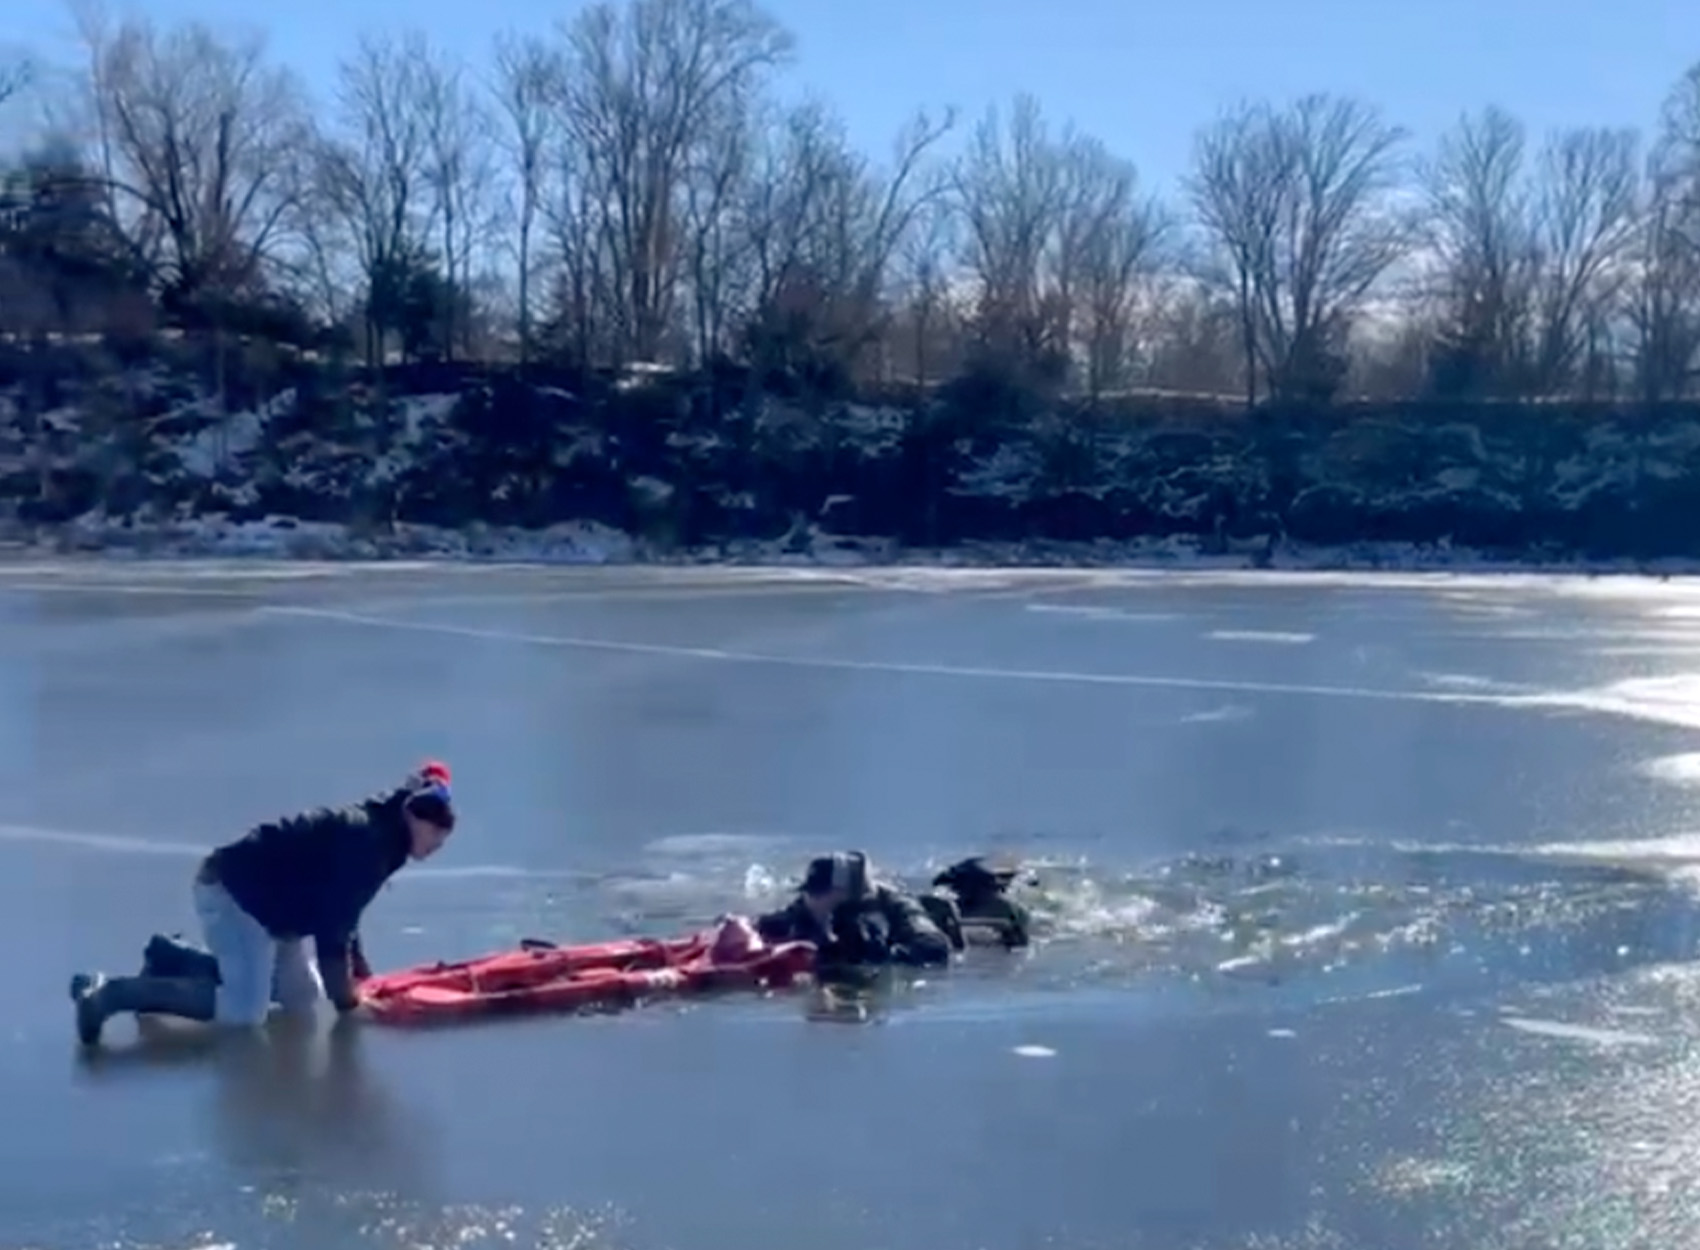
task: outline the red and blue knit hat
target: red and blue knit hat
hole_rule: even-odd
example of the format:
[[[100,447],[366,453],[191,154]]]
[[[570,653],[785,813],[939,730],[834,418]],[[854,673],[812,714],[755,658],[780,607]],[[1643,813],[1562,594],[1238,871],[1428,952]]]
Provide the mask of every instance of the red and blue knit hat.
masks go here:
[[[452,830],[456,824],[452,801],[451,772],[446,764],[437,760],[427,760],[408,780],[407,787],[410,793],[406,803],[407,810],[417,817],[445,830]]]

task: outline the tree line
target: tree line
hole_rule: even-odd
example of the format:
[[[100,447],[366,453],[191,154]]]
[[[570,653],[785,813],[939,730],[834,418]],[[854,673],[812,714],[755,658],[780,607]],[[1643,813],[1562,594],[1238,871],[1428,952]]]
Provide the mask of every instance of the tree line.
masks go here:
[[[1678,81],[1646,131],[1586,127],[1537,137],[1499,108],[1466,115],[1428,151],[1368,101],[1325,95],[1237,104],[1201,125],[1189,174],[1166,196],[1145,187],[1131,158],[1019,96],[974,119],[918,110],[883,154],[857,152],[828,104],[780,105],[773,81],[794,53],[794,37],[751,0],[608,0],[545,33],[506,33],[479,59],[465,59],[416,31],[363,35],[341,62],[333,93],[317,101],[257,35],[75,9],[81,59],[58,67],[25,58],[0,71],[0,118],[28,132],[0,179],[0,334],[18,350],[71,337],[140,352],[167,333],[257,341],[379,365],[398,359],[502,361],[613,369],[734,365],[843,394],[870,384],[922,387],[981,371],[1092,399],[1147,389],[1314,403],[1341,397],[1676,399],[1692,395],[1700,349],[1700,64]]]

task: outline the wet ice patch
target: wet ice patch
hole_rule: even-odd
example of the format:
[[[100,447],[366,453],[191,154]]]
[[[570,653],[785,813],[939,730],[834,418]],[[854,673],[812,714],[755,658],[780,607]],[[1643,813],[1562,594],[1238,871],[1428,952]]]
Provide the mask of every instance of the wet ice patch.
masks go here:
[[[1031,570],[988,568],[959,568],[917,565],[854,571],[838,570],[836,576],[871,589],[930,594],[945,594],[961,591],[992,591],[1024,588],[1037,580],[1044,580],[1048,571],[1051,580],[1076,580],[1069,570]]]
[[[527,880],[546,879],[558,881],[581,881],[589,879],[589,874],[572,870],[522,865],[488,864],[450,865],[432,864],[412,867],[404,879],[408,881],[442,881],[451,882],[480,879],[508,879]]]
[[[1688,833],[1654,838],[1587,841],[1571,843],[1549,843],[1529,849],[1526,854],[1556,861],[1604,865],[1634,871],[1688,876],[1700,872],[1700,834]]]
[[[1564,1040],[1578,1041],[1608,1047],[1655,1045],[1658,1039],[1648,1034],[1575,1024],[1561,1021],[1520,1016],[1504,1016],[1503,1021],[1507,1026],[1529,1034]]]
[[[1210,640],[1259,643],[1283,645],[1302,645],[1316,641],[1316,635],[1312,633],[1296,632],[1222,629],[1208,632],[1204,636]]]
[[[1252,715],[1251,709],[1242,705],[1228,705],[1188,714],[1181,718],[1180,724],[1201,724],[1238,722],[1250,719]]]
[[[1216,965],[1216,971],[1220,974],[1230,976],[1241,976],[1254,975],[1266,969],[1267,961],[1265,957],[1258,955],[1243,955],[1224,960]]]
[[[1552,692],[1507,700],[1510,705],[1575,710],[1700,730],[1700,673],[1680,673],[1654,677],[1632,678],[1598,687],[1566,692]]]
[[[1687,787],[1700,786],[1700,751],[1670,755],[1645,761],[1637,768],[1643,776],[1663,783]]]
[[[1383,989],[1367,993],[1362,996],[1364,1000],[1369,1001],[1408,996],[1422,992],[1423,987],[1419,984],[1408,984]]]
[[[1528,687],[1516,687],[1480,675],[1448,672],[1424,672],[1418,676],[1432,686],[1444,689],[1477,691],[1485,693],[1502,693],[1509,694],[1528,690]]]
[[[1093,621],[1108,621],[1132,623],[1147,623],[1171,621],[1182,619],[1178,613],[1132,611],[1099,606],[1038,603],[1025,604],[1026,611]]]
[[[793,840],[786,835],[774,834],[720,832],[705,832],[665,836],[648,843],[644,849],[651,854],[680,858],[715,857],[767,851]]]
[[[206,845],[119,835],[48,829],[30,826],[0,825],[0,842],[31,842],[69,849],[92,850],[124,854],[179,856],[197,856],[206,854],[210,847]]]
[[[1445,593],[1440,596],[1455,615],[1466,617],[1513,618],[1533,615],[1532,609],[1521,605],[1499,601],[1484,595],[1464,593]]]
[[[1377,1170],[1376,1181],[1379,1188],[1393,1194],[1412,1194],[1444,1188],[1462,1187],[1470,1183],[1471,1173],[1468,1164],[1444,1159],[1427,1159],[1413,1156],[1394,1159],[1385,1163]]]

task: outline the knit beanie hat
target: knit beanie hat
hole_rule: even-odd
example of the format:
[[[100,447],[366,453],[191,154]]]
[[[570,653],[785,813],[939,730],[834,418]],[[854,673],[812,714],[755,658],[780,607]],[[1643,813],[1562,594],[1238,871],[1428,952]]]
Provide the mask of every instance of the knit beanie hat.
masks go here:
[[[455,815],[452,803],[451,774],[447,765],[441,761],[431,760],[426,762],[406,780],[405,787],[409,792],[404,804],[405,809],[414,816],[446,831],[452,831],[455,825]]]

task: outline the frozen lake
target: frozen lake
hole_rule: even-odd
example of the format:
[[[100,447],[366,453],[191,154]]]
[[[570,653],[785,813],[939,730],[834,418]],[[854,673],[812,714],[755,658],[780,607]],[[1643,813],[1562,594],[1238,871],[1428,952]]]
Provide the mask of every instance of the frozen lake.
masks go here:
[[[1064,1247],[1671,1246],[1700,1240],[1699,1148],[1689,1128],[1699,1102],[1700,584],[1640,580],[1284,574],[574,569],[108,562],[0,566],[0,930],[13,954],[0,1078],[0,1247],[380,1247],[448,1244],[749,1250],[804,1240],[821,1250]],[[1034,862],[1050,938],[1021,958],[988,951],[890,1001],[862,1028],[811,1022],[799,998],[739,999],[413,1034],[374,1026],[209,1050],[114,1023],[98,1063],[78,1056],[64,983],[77,967],[130,971],[149,931],[190,926],[188,878],[198,851],[262,818],[386,786],[426,753],[453,763],[463,828],[430,867],[405,870],[369,913],[368,949],[384,968],[475,953],[531,935],[567,938],[686,929],[724,910],[768,906],[814,850],[853,846],[912,883],[948,856],[1005,849]]]

